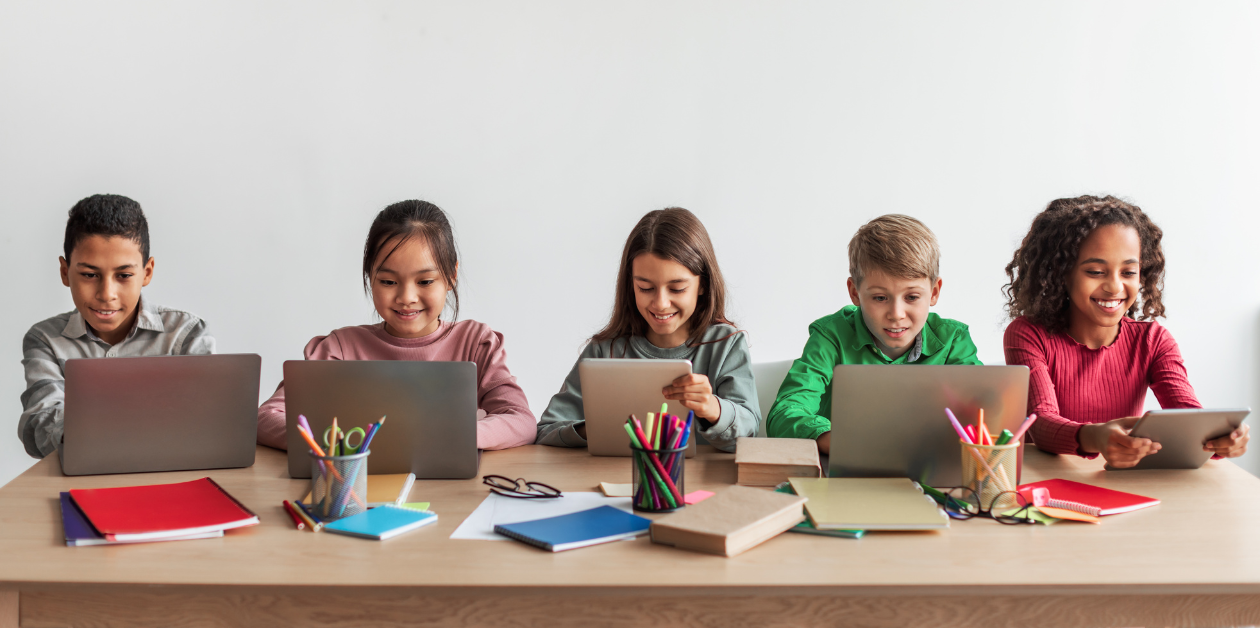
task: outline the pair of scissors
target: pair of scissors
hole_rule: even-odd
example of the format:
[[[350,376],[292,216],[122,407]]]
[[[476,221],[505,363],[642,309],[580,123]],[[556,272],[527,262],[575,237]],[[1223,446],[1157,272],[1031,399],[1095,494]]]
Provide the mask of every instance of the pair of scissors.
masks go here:
[[[366,433],[361,427],[355,427],[347,432],[337,428],[336,434],[332,432],[333,428],[330,426],[325,429],[323,436],[323,440],[326,447],[328,447],[330,452],[339,435],[345,451],[345,455],[352,455],[357,453],[364,440]],[[355,444],[350,443],[351,437],[357,433],[359,437],[359,443]]]

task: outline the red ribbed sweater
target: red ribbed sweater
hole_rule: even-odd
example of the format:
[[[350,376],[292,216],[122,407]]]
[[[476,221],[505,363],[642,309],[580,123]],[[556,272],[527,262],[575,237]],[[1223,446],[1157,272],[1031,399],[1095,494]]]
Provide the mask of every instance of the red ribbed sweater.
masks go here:
[[[1005,331],[1004,346],[1007,365],[1026,365],[1030,370],[1028,411],[1039,417],[1030,430],[1038,448],[1052,453],[1081,455],[1092,458],[1098,454],[1086,454],[1079,449],[1077,435],[1082,425],[1099,423],[1143,413],[1147,390],[1152,389],[1164,409],[1201,407],[1187,378],[1187,372],[1176,342],[1166,328],[1153,321],[1142,322],[1122,318],[1118,336],[1113,344],[1092,350],[1064,333],[1050,334],[1041,326],[1021,317],[1014,320]]]

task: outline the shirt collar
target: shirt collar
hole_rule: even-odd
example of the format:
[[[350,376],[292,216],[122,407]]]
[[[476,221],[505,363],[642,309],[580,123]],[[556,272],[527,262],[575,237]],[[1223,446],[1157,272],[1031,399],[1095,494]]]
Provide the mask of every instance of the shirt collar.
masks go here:
[[[933,355],[943,349],[944,343],[931,327],[931,317],[924,325],[920,334],[922,341],[921,353],[925,356]]]
[[[62,336],[69,338],[79,338],[87,335],[87,327],[82,316],[76,308],[70,315],[65,327],[62,332]]]
[[[127,339],[133,338],[139,329],[143,329],[161,333],[165,331],[162,319],[156,308],[152,307],[141,297],[136,322],[128,334]],[[80,338],[86,336],[91,340],[100,340],[86,324],[80,312],[76,309],[71,314],[61,335],[68,338]]]
[[[913,363],[925,356],[930,356],[941,350],[943,344],[939,337],[932,330],[929,324],[925,323],[920,332],[916,337],[914,346],[903,356],[905,363]],[[859,351],[868,346],[884,359],[888,359],[876,343],[873,335],[867,327],[859,309],[855,314],[855,333],[853,339],[853,349]]]
[[[161,333],[166,331],[161,317],[155,306],[150,306],[142,296],[139,301],[139,311],[136,324],[133,328],[132,333],[133,335],[136,329],[144,329]]]

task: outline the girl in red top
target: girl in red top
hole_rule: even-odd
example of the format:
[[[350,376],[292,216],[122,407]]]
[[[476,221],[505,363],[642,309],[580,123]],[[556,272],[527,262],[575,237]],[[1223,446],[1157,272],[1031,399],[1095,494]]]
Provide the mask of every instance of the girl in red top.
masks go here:
[[[1113,467],[1129,467],[1161,448],[1157,442],[1128,435],[1142,411],[1149,386],[1163,408],[1201,408],[1188,379],[1182,358],[1172,334],[1153,319],[1164,316],[1161,292],[1165,263],[1161,245],[1162,231],[1136,206],[1112,197],[1083,196],[1052,201],[1037,217],[1006,270],[1010,282],[1004,287],[1011,323],[1005,331],[1004,345],[1007,364],[1028,366],[1030,370],[1029,409],[1040,417],[1030,428],[1036,445],[1046,452],[1094,457],[1100,453]],[[1205,443],[1204,449],[1222,457],[1235,457],[1245,453],[1249,428],[1245,424],[1231,434]]]

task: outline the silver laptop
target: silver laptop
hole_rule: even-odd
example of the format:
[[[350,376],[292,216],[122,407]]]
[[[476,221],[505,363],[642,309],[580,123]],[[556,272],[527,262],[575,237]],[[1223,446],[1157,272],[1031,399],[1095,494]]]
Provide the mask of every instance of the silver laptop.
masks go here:
[[[645,359],[613,359],[591,358],[579,362],[579,374],[582,387],[583,406],[589,453],[600,456],[630,456],[630,440],[623,426],[631,414],[644,421],[648,412],[659,413],[662,403],[668,403],[667,413],[685,418],[689,410],[679,402],[665,399],[661,390],[679,377],[693,372],[691,362],[687,360]],[[695,453],[697,421],[693,420],[686,457],[693,457]]]
[[[257,433],[257,413],[261,359],[257,354],[67,359],[65,366],[64,432],[60,456],[64,475],[82,475],[246,467],[254,464]]]
[[[479,462],[477,443],[477,368],[474,362],[317,360],[284,362],[284,377],[289,473],[294,478],[310,478],[311,471],[310,449],[296,429],[299,414],[307,418],[321,447],[323,434],[335,416],[343,429],[365,428],[385,415],[387,419],[370,444],[369,474],[414,474],[420,479],[471,478],[477,474]]]
[[[831,409],[832,423],[829,475],[833,477],[908,477],[937,487],[956,486],[961,482],[961,454],[958,436],[943,411],[948,406],[963,423],[975,423],[979,409],[984,408],[985,425],[995,436],[1005,429],[1016,430],[1026,416],[1029,372],[1025,366],[905,365],[838,365],[833,370]]]

